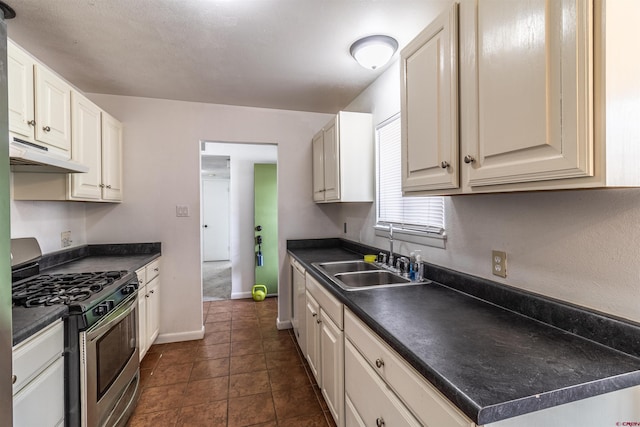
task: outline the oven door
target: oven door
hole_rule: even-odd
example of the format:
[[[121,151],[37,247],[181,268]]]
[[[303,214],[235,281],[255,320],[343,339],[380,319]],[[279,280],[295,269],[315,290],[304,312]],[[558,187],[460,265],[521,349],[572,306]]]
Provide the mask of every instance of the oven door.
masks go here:
[[[137,304],[137,291],[124,300],[110,313],[90,328],[80,333],[80,347],[81,355],[80,362],[82,413],[83,426],[113,426],[124,424],[135,406],[139,392],[138,388],[139,378],[139,364]]]

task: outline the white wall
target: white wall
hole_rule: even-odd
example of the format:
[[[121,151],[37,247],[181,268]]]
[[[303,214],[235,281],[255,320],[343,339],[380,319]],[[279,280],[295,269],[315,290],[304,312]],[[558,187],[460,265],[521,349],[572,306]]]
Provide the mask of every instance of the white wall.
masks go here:
[[[78,246],[86,244],[85,209],[84,203],[66,202],[45,202],[15,201],[11,198],[10,206],[11,210],[11,238],[30,237],[35,237],[40,244],[43,254],[61,250],[61,233],[65,231],[71,231],[72,246]]]
[[[277,144],[280,239],[279,243],[280,265],[280,318],[288,321],[290,304],[288,270],[286,266],[286,239],[295,238],[337,236],[340,230],[330,210],[321,210],[312,202],[311,165],[311,136],[331,118],[325,114],[298,112],[94,94],[89,97],[124,123],[124,203],[114,206],[86,204],[87,240],[92,243],[162,241],[162,255],[161,341],[194,338],[202,331],[200,219],[200,141],[248,142]],[[189,205],[191,216],[183,219],[175,216],[176,204]]]
[[[570,302],[635,321],[640,322],[640,204],[640,189],[569,191],[445,197],[446,250],[407,244],[395,245],[396,250],[406,255],[415,248],[420,248],[428,262],[500,282],[508,285]],[[389,70],[345,109],[352,111],[373,112],[375,125],[399,110],[399,66],[395,63]],[[348,224],[347,238],[383,248],[388,248],[387,239],[374,236],[375,204],[370,206],[342,206],[340,215]],[[491,249],[506,251],[508,277],[504,280],[491,274]]]
[[[219,143],[208,142],[203,154],[212,155],[230,156],[231,165],[230,170],[231,175],[230,182],[230,257],[232,264],[232,298],[251,298],[251,288],[255,282],[254,243],[254,163],[277,163],[278,147],[274,145]]]

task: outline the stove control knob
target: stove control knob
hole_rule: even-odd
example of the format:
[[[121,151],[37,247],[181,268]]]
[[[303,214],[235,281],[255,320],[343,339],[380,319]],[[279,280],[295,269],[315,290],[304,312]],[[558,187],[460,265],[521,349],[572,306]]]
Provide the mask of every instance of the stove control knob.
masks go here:
[[[133,293],[137,290],[136,289],[135,285],[127,285],[121,289],[121,294],[126,295],[128,295]]]
[[[105,315],[108,311],[109,309],[108,304],[102,303],[101,303],[93,309],[93,314],[96,316],[101,316]]]

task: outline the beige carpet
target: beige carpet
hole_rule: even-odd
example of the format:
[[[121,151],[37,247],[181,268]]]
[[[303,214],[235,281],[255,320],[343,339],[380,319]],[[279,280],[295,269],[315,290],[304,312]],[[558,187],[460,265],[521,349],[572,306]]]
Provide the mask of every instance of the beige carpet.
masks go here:
[[[231,261],[213,261],[211,262],[203,262],[202,266],[203,270],[203,300],[208,301],[227,300],[231,298]]]

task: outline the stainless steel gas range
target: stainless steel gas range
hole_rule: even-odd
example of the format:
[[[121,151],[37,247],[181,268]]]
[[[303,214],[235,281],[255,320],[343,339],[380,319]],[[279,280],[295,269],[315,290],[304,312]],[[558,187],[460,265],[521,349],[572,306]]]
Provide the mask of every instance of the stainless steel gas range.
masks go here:
[[[65,418],[67,426],[124,426],[133,411],[139,395],[139,367],[137,295],[138,282],[135,273],[124,271],[108,271],[52,274],[40,274],[38,263],[41,253],[38,243],[33,239],[21,239],[12,242],[12,297],[14,305],[29,307],[58,304],[67,304],[68,314],[65,318]]]

